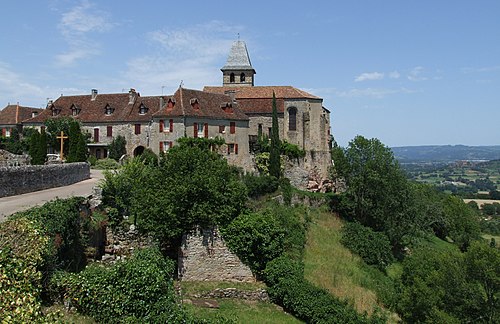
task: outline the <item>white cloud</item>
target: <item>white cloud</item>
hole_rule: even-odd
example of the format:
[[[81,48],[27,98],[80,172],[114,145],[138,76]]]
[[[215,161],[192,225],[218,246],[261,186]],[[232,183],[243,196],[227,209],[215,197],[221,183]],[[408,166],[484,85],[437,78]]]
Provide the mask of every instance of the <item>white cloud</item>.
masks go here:
[[[105,32],[113,28],[114,24],[109,21],[107,14],[96,9],[94,4],[86,0],[83,0],[81,4],[74,7],[67,12],[62,14],[61,20],[58,26],[61,33],[67,43],[69,48],[66,52],[56,55],[56,64],[63,67],[70,66],[74,64],[80,60],[88,58],[99,54],[99,44],[94,41],[90,41],[86,35],[90,33],[101,32]]]
[[[400,77],[400,73],[397,71],[393,71],[388,74],[389,78],[394,79],[399,79]]]
[[[147,34],[147,38],[154,48],[156,46],[156,53],[134,58],[127,63],[128,69],[125,73],[126,78],[141,85],[141,92],[146,93],[157,94],[164,85],[164,93],[173,93],[177,88],[182,80],[185,87],[199,89],[208,84],[220,84],[221,77],[219,70],[235,39],[236,32],[240,31],[244,27],[232,25],[218,21],[212,21],[205,24],[196,25],[182,29],[164,29],[151,32]]]
[[[374,72],[370,72],[372,73],[363,73],[355,78],[354,82],[358,82],[370,80],[382,80],[384,77],[384,73]]]
[[[422,76],[422,74],[424,70],[424,68],[420,66],[416,66],[418,67],[414,67],[409,73],[407,77],[409,81],[424,81],[428,79],[427,77]]]
[[[19,101],[21,105],[24,104],[25,99],[29,98],[33,103],[33,100],[41,100],[45,95],[45,89],[26,81],[26,79],[11,69],[7,64],[0,62],[0,97],[6,101],[5,104],[10,101],[12,103]]]

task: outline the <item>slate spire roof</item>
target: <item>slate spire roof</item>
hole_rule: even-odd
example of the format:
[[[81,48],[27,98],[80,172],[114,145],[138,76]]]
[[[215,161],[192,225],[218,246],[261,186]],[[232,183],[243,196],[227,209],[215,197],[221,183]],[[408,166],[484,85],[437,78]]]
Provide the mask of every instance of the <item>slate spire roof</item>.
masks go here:
[[[227,59],[226,64],[222,67],[221,71],[234,70],[252,70],[255,74],[255,71],[252,66],[250,60],[248,52],[246,45],[244,41],[239,40],[234,42],[231,49]]]

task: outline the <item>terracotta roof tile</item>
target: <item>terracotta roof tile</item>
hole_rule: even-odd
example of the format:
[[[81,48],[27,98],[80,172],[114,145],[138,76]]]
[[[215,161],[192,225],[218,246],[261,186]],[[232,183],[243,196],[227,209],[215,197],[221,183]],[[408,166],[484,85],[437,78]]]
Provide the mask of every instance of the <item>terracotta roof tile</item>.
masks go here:
[[[4,109],[0,110],[0,124],[5,125],[14,125],[18,124],[27,119],[31,118],[33,112],[39,113],[43,112],[43,109],[39,108],[26,107],[22,106],[14,105],[7,105]]]
[[[196,90],[181,88],[179,88],[174,95],[164,100],[165,104],[163,108],[159,112],[155,113],[155,117],[174,117],[179,116],[200,117],[214,119],[248,120],[248,116],[243,113],[239,106],[231,104],[231,99],[228,95],[212,93]],[[169,109],[167,104],[169,99],[176,102],[173,108]]]
[[[234,87],[205,86],[203,91],[214,93],[224,94],[234,90],[235,96],[239,108],[244,112],[248,114],[257,113],[272,113],[272,102],[273,90],[277,99],[277,109],[279,113],[283,113],[284,109],[284,101],[287,99],[321,99],[321,98],[308,93],[302,90],[289,86],[261,86],[247,87],[249,86]]]

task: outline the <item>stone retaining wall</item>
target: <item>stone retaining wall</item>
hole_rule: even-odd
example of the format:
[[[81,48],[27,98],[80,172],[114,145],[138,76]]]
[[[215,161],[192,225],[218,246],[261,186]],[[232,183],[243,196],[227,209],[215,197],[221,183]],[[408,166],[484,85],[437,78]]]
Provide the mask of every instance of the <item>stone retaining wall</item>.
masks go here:
[[[255,278],[252,273],[249,267],[243,264],[236,255],[229,250],[221,236],[218,230],[214,229],[197,229],[192,233],[183,235],[181,247],[179,252],[178,265],[179,279],[189,281],[221,281],[244,282],[254,282]]]
[[[72,163],[52,165],[21,166],[13,167],[0,167],[0,197],[10,196],[46,189],[69,185],[90,178],[90,164],[83,162],[78,163]]]
[[[239,299],[257,301],[267,302],[270,300],[267,291],[264,289],[260,289],[252,291],[245,290],[241,290],[236,288],[217,288],[212,291],[202,293],[187,297],[202,298],[214,298],[218,299],[223,298]]]

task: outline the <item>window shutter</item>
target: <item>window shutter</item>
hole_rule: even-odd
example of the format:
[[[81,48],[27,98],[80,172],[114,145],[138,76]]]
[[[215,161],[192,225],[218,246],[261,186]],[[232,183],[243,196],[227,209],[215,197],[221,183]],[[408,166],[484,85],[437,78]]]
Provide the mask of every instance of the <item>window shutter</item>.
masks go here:
[[[163,143],[161,140],[159,143],[159,149],[160,153],[163,152],[164,148],[163,147]]]
[[[204,137],[207,138],[208,138],[208,123],[205,123],[204,126]]]
[[[198,136],[198,125],[199,124],[195,123],[193,125],[194,131],[194,135],[193,133],[194,138],[197,138]]]
[[[107,137],[112,137],[112,126],[107,126]]]
[[[238,144],[235,144],[235,154],[238,154]]]
[[[169,143],[169,148],[172,148],[173,144],[173,143],[171,140]]]
[[[164,120],[160,120],[159,123],[159,131],[160,133],[164,131]]]
[[[2,128],[2,136],[5,137],[6,135],[6,129],[4,128]]]
[[[235,122],[230,122],[230,133],[233,134],[235,133]]]
[[[169,122],[169,132],[173,132],[173,119],[170,119]]]

